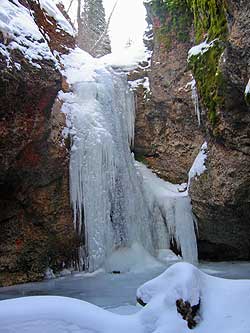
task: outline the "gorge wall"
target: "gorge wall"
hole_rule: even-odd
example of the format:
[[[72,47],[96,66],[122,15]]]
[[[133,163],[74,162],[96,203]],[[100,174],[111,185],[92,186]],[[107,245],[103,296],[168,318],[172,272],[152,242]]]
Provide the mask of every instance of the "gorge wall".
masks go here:
[[[62,140],[61,133],[65,125],[64,115],[60,111],[61,103],[57,98],[58,91],[64,88],[63,79],[58,69],[58,65],[52,54],[58,54],[67,53],[75,44],[74,37],[64,31],[57,23],[54,18],[49,16],[36,1],[23,0],[18,2],[1,2],[2,17],[0,39],[0,157],[0,205],[1,209],[0,224],[0,286],[8,284],[37,280],[43,278],[45,269],[49,266],[59,270],[74,260],[77,242],[73,227],[69,197],[68,178],[69,152],[67,146]],[[23,21],[29,29],[24,38],[18,34],[18,28]],[[5,29],[4,22],[9,26],[10,32]],[[15,25],[17,17],[20,21]],[[14,30],[10,30],[13,24]]]
[[[249,153],[250,141],[249,125],[250,117],[248,82],[250,75],[249,48],[250,18],[250,5],[248,1],[193,1],[189,0],[185,1],[176,0],[166,2],[158,0],[146,3],[149,19],[154,32],[152,64],[147,71],[151,88],[150,94],[145,99],[143,87],[137,89],[137,101],[135,151],[137,157],[144,160],[162,177],[173,182],[187,182],[188,172],[203,142],[207,141],[208,145],[206,165],[206,172],[192,180],[190,191],[194,212],[198,222],[198,239],[199,257],[204,260],[250,259],[250,157]],[[201,114],[201,124],[198,123],[192,98],[192,84],[195,78],[199,99],[199,107]],[[193,49],[188,58],[188,53],[191,47],[205,41],[204,45],[199,45],[200,53]]]
[[[250,47],[249,43],[250,27],[250,5],[248,1],[176,0],[167,1],[154,0],[146,3],[148,18],[154,33],[154,39],[148,42],[153,51],[151,63],[142,63],[139,69],[130,74],[130,81],[142,77],[150,81],[150,92],[144,84],[137,86],[136,95],[135,156],[140,160],[147,163],[159,176],[174,183],[187,182],[189,170],[203,143],[207,141],[206,171],[199,177],[193,178],[189,191],[198,225],[199,258],[217,260],[250,259],[250,104]],[[69,194],[69,139],[62,136],[66,120],[61,110],[62,102],[57,96],[60,90],[67,91],[68,86],[60,71],[60,55],[68,53],[70,49],[75,47],[75,36],[68,32],[34,0],[2,0],[0,10],[5,9],[0,16],[0,209],[0,286],[42,279],[47,266],[59,270],[77,261],[77,250],[80,242],[74,230]],[[15,31],[7,28],[21,15],[28,24],[27,35],[18,35],[18,27],[22,22],[16,22]],[[196,85],[201,121],[195,112],[194,99],[194,81]],[[189,50],[195,45],[206,41],[197,53],[194,49],[188,58]],[[31,26],[37,31],[29,30]]]

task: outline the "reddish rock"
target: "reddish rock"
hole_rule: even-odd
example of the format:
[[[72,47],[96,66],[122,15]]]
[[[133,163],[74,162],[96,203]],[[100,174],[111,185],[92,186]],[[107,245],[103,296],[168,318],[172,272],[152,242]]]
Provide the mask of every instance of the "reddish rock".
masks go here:
[[[0,54],[0,190],[0,285],[4,285],[37,280],[43,278],[45,269],[49,266],[55,269],[59,269],[66,265],[71,265],[76,258],[77,238],[73,229],[72,214],[69,199],[69,152],[63,141],[61,133],[65,125],[65,116],[60,112],[61,102],[56,99],[58,92],[62,87],[62,77],[53,61],[45,60],[39,61],[40,69],[33,66],[18,50],[12,50],[11,55],[11,61],[21,64],[21,71],[14,66],[8,68],[4,57]],[[70,47],[74,47],[75,43],[74,39],[62,31],[58,32],[55,21],[47,16],[34,1],[23,0],[22,4],[33,11],[37,24],[43,26],[42,33],[49,35],[51,49],[60,52],[67,52]],[[0,33],[0,42],[3,42],[3,37]]]

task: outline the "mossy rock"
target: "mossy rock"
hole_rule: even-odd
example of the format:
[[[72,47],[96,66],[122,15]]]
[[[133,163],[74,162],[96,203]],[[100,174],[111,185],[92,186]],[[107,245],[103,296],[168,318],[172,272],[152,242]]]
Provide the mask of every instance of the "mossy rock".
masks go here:
[[[218,38],[221,40],[226,40],[228,35],[228,31],[226,15],[227,11],[227,5],[225,0],[186,0],[186,2],[193,15],[194,19],[194,25],[195,29],[196,41],[198,43],[202,41],[206,38],[210,41]]]
[[[156,29],[156,37],[159,42],[164,45],[167,49],[171,48],[173,37],[181,42],[185,42],[189,41],[189,31],[188,27],[192,27],[191,26],[193,19],[192,14],[186,1],[180,0],[169,0],[165,1],[161,0],[153,0],[152,4],[153,10],[154,15],[159,18],[161,26]]]
[[[223,75],[219,68],[219,61],[225,47],[223,42],[216,40],[213,44],[207,51],[201,54],[196,55],[189,58],[189,66],[193,73],[197,83],[198,90],[202,99],[203,104],[207,108],[208,112],[208,118],[213,128],[216,124],[217,120],[217,115],[216,110],[223,107],[225,99],[224,96],[225,86],[225,82],[223,78]]]

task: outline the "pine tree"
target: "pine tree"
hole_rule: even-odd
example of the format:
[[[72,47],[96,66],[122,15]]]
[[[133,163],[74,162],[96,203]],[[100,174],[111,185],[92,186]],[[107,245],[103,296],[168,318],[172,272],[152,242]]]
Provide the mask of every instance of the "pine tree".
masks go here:
[[[105,18],[105,11],[103,5],[102,0],[84,0],[84,4],[82,6],[82,1],[78,0],[78,16],[77,14],[78,22],[78,43],[79,47],[86,51],[95,57],[100,57],[107,54],[111,52],[111,45],[110,40],[108,34],[108,24]]]

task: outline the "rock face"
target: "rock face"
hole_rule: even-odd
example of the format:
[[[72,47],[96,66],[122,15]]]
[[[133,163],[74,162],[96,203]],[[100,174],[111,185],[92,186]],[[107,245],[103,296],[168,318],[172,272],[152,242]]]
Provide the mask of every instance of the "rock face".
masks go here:
[[[0,222],[0,285],[4,285],[35,280],[43,278],[45,269],[49,266],[57,269],[72,262],[76,248],[75,234],[73,229],[71,211],[68,192],[68,172],[69,152],[62,139],[61,133],[65,125],[64,115],[60,111],[61,103],[56,97],[62,86],[62,77],[52,60],[37,60],[37,67],[29,61],[18,48],[10,51],[9,62],[4,55],[0,53],[0,189],[0,205],[1,209]],[[42,32],[51,42],[50,51],[66,52],[68,48],[74,46],[74,39],[59,29],[54,19],[47,20],[48,15],[33,1],[20,1],[19,6],[23,5],[33,11],[34,18],[38,25],[43,27]],[[11,43],[11,38],[6,41],[6,37],[0,32],[0,44],[7,46]],[[62,44],[62,35],[65,35],[64,44]]]
[[[154,31],[154,50],[149,75],[151,87],[151,98],[146,103],[138,97],[136,120],[135,152],[143,154],[149,165],[157,170],[159,175],[172,182],[187,181],[187,173],[193,162],[203,141],[208,141],[208,157],[206,163],[207,170],[199,177],[192,180],[190,191],[194,212],[198,221],[199,237],[198,242],[200,258],[216,260],[250,259],[250,158],[249,154],[250,140],[250,111],[248,99],[244,92],[250,76],[250,49],[249,44],[250,24],[250,3],[246,1],[236,2],[227,0],[214,3],[207,1],[173,1],[172,5],[153,0],[153,16],[152,9],[150,13]],[[190,87],[189,83],[193,76],[196,80],[201,114],[201,127],[198,126],[191,97]],[[214,45],[201,55],[193,56],[187,63],[188,51],[192,45],[202,43],[206,39],[210,41],[215,40]]]
[[[160,176],[174,183],[187,182],[187,174],[200,147],[204,140],[200,131],[195,113],[191,89],[192,73],[187,67],[187,53],[192,45],[189,39],[181,42],[177,40],[174,36],[171,36],[171,44],[161,31],[161,24],[158,17],[152,15],[152,9],[148,6],[148,11],[154,31],[155,36],[150,70],[148,72],[151,90],[151,96],[147,99],[143,98],[141,91],[137,91],[137,102],[135,132],[135,151],[138,156],[143,155],[150,167],[156,171]],[[192,39],[192,30],[190,25],[187,33]]]
[[[217,260],[250,259],[250,134],[250,108],[245,99],[244,93],[250,74],[250,47],[249,43],[250,25],[250,5],[248,1],[235,2],[227,1],[228,34],[223,53],[219,59],[217,72],[221,72],[222,79],[219,88],[223,97],[223,104],[216,107],[216,122],[213,127],[206,117],[206,128],[209,141],[208,159],[206,165],[208,171],[191,184],[191,194],[194,212],[199,220],[199,252],[201,258]]]

